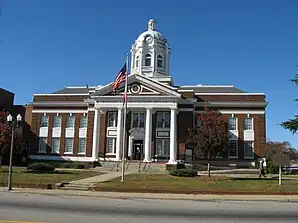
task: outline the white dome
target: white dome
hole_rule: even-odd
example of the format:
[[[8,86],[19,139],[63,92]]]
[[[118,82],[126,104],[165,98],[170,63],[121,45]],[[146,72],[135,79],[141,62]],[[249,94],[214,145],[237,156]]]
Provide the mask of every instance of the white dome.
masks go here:
[[[160,32],[156,31],[155,26],[156,28],[156,23],[152,18],[150,21],[149,19],[148,26],[148,30],[140,34],[140,35],[137,39],[136,41],[139,42],[143,42],[147,36],[152,36],[153,39],[156,40],[164,42],[164,43],[167,42],[166,38],[164,37],[163,36]]]

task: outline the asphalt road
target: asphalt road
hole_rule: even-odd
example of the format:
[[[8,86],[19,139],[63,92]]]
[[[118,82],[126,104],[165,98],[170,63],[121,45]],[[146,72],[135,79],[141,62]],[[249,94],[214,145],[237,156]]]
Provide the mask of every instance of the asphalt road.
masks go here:
[[[150,223],[169,222],[173,223],[190,222],[270,222],[298,222],[298,203],[291,203],[244,201],[221,201],[217,202],[199,201],[189,201],[145,199],[117,199],[65,196],[31,195],[27,195],[19,193],[0,192],[0,223],[4,222],[9,223],[31,222],[76,223],[95,223],[93,222],[108,223],[119,222],[124,223],[128,222],[133,223]]]

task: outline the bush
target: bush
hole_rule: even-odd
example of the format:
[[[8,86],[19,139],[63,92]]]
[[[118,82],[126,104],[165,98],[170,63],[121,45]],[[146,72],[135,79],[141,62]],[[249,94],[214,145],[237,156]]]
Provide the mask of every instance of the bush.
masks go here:
[[[55,169],[55,167],[49,164],[43,163],[34,163],[30,164],[27,168],[28,170],[36,172],[53,172]]]
[[[184,177],[193,177],[197,176],[197,171],[194,169],[187,168],[185,169],[174,169],[170,171],[169,170],[169,174],[173,176]]]
[[[267,165],[267,172],[271,174],[278,174],[279,172],[279,166],[278,165],[274,165],[272,162],[268,162]]]

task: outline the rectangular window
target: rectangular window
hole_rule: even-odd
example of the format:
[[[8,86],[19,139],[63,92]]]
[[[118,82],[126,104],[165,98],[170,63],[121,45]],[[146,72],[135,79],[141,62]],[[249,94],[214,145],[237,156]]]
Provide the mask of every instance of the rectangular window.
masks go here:
[[[244,141],[244,158],[254,158],[254,148],[253,141]]]
[[[56,153],[59,154],[60,152],[60,138],[52,138],[52,153]]]
[[[53,127],[56,128],[60,128],[61,126],[61,116],[55,116],[54,118],[54,122]]]
[[[229,130],[237,130],[237,118],[233,117],[230,117],[228,121],[228,124]]]
[[[67,121],[67,128],[74,128],[75,124],[75,116],[71,115],[69,115]]]
[[[80,121],[80,128],[87,128],[88,122],[88,117],[87,116],[83,116],[82,114]]]
[[[46,153],[47,151],[46,152],[47,144],[47,138],[43,137],[40,137],[39,140],[39,151],[37,152],[42,153]]]
[[[169,157],[170,151],[170,139],[168,138],[163,138],[165,139],[159,138],[157,138],[156,141],[156,155],[159,156]]]
[[[236,141],[229,141],[228,146],[228,157],[238,157],[238,142]]]
[[[65,138],[65,153],[73,153],[73,143],[74,139],[72,138]]]
[[[170,113],[168,112],[157,112],[157,128],[170,128]]]
[[[245,118],[244,121],[244,130],[253,130],[253,122],[252,118]]]
[[[44,115],[41,117],[41,127],[48,127],[48,116]]]
[[[117,125],[117,112],[108,112],[108,116],[107,127],[116,127]]]
[[[86,152],[86,139],[84,138],[79,138],[79,148],[78,153],[83,154],[87,153]]]
[[[135,128],[144,128],[145,124],[144,125],[145,119],[144,121],[145,117],[145,113],[143,112],[133,112],[132,115],[132,127]]]
[[[106,153],[110,153],[112,154],[116,153],[116,138],[114,137],[108,137],[107,140],[106,149]]]

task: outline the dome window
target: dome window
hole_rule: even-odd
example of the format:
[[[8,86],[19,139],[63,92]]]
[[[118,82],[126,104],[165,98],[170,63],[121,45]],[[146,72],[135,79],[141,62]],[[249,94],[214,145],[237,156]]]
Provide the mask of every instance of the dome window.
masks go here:
[[[151,55],[150,54],[146,54],[145,57],[145,66],[151,66]]]
[[[138,68],[139,66],[139,56],[137,56],[136,59],[135,67]]]
[[[163,59],[161,55],[158,55],[157,60],[157,67],[162,68],[163,68]]]

